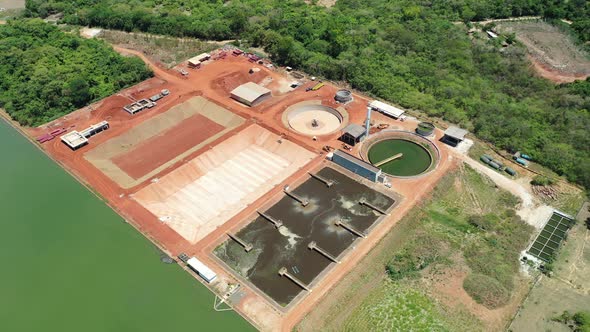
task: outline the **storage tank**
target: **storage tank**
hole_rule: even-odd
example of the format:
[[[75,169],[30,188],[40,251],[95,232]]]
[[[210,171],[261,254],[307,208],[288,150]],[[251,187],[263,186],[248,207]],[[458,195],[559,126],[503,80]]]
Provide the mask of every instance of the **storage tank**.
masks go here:
[[[517,174],[516,171],[509,167],[506,167],[505,170],[505,172],[513,176],[515,176]]]
[[[422,122],[420,123],[419,123],[416,129],[416,133],[422,136],[429,136],[433,134],[434,128],[435,128],[433,124],[428,122]]]
[[[353,97],[351,91],[343,89],[338,91],[337,91],[334,98],[337,102],[343,103],[347,103],[353,100]]]
[[[487,164],[491,161],[486,155],[482,155],[480,158],[481,161]]]
[[[491,167],[495,169],[499,169],[500,167],[496,162],[492,161],[491,161],[487,164]]]
[[[527,166],[527,161],[524,159],[520,158],[516,158],[515,161],[519,164],[524,165],[522,166]]]

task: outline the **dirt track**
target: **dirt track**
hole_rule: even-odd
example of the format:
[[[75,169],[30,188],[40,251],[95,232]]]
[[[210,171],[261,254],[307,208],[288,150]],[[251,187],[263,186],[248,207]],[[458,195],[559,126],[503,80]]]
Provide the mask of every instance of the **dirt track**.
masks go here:
[[[140,56],[154,71],[155,77],[90,106],[41,127],[27,129],[30,136],[35,137],[59,127],[80,129],[102,120],[108,120],[111,125],[110,129],[91,138],[89,145],[73,152],[57,139],[41,145],[47,152],[62,165],[95,190],[120,214],[146,236],[173,256],[183,252],[197,257],[218,272],[219,279],[235,283],[236,279],[211,258],[211,248],[230,230],[244,223],[244,219],[282,190],[283,185],[296,182],[307,176],[308,171],[323,162],[324,157],[320,153],[324,144],[339,148],[338,133],[318,137],[317,141],[289,130],[282,125],[282,112],[292,104],[311,99],[321,100],[324,105],[339,107],[332,98],[338,87],[328,84],[319,91],[306,92],[305,88],[316,83],[308,82],[294,91],[286,93],[284,87],[286,77],[261,65],[251,63],[244,57],[229,56],[225,59],[213,61],[196,70],[189,69],[189,77],[183,77],[174,70],[166,70],[151,62],[141,53],[115,48],[120,52]],[[245,123],[232,130],[210,144],[192,153],[157,174],[157,178],[162,178],[251,124],[256,123],[264,128],[317,154],[315,159],[276,186],[196,244],[191,244],[129,196],[150,185],[149,179],[129,189],[124,189],[86,160],[83,155],[112,138],[123,134],[138,125],[197,95],[202,96],[246,119]],[[352,270],[358,261],[418,202],[428,195],[440,178],[457,161],[449,156],[447,148],[436,142],[441,150],[441,159],[439,167],[427,176],[406,180],[393,180],[393,190],[405,198],[389,217],[373,230],[370,237],[359,244],[352,254],[344,258],[343,262],[330,271],[299,304],[286,313],[281,313],[258,295],[256,290],[244,286],[246,296],[236,309],[263,330],[290,330],[344,275]],[[273,91],[273,97],[253,108],[246,107],[230,99],[227,92],[246,81],[263,82]],[[134,99],[147,98],[162,89],[169,89],[172,94],[164,99],[154,108],[132,116],[120,109]],[[364,97],[355,95],[355,100],[344,106],[348,113],[350,122],[360,124],[364,121],[367,101]],[[374,123],[389,123],[391,128],[414,130],[416,121],[401,122],[374,113]],[[169,157],[169,153],[154,151],[150,159],[156,164]],[[259,72],[249,76],[248,72],[251,67],[261,68]],[[437,139],[442,132],[437,131]]]

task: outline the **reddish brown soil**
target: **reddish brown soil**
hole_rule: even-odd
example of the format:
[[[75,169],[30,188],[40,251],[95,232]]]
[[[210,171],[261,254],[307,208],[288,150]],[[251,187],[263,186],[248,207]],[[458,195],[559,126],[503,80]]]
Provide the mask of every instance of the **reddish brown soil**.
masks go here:
[[[590,76],[586,74],[577,74],[565,73],[553,68],[548,65],[543,63],[532,56],[528,56],[528,57],[532,64],[533,68],[538,75],[555,83],[559,84],[566,83],[570,83],[579,80],[584,80]]]
[[[134,149],[126,154],[122,154],[111,159],[115,164],[133,178],[138,179],[163,164],[226,128],[202,115],[197,114],[158,135],[144,141]],[[161,152],[156,155],[155,151]]]
[[[281,115],[286,108],[295,103],[311,99],[320,100],[326,105],[337,106],[333,99],[334,94],[340,88],[328,83],[320,91],[306,92],[305,88],[312,86],[317,82],[308,82],[294,91],[286,93],[278,91],[276,82],[289,79],[263,66],[251,63],[243,56],[237,57],[232,56],[205,64],[201,69],[189,69],[189,77],[183,77],[176,71],[163,69],[160,65],[151,63],[142,53],[116,48],[119,52],[137,55],[150,65],[157,76],[92,105],[38,128],[24,128],[33,138],[57,128],[83,128],[103,120],[108,120],[112,128],[91,138],[89,144],[76,151],[71,150],[57,138],[40,146],[64,168],[101,195],[104,200],[143,234],[172,256],[184,252],[196,256],[217,272],[220,278],[235,281],[235,277],[210,257],[212,248],[226,237],[227,232],[248,222],[247,217],[263,204],[276,197],[285,184],[294,183],[308,176],[307,172],[323,162],[324,156],[320,154],[324,145],[340,148],[343,144],[338,141],[339,133],[318,137],[317,141],[286,129],[282,124]],[[113,137],[120,135],[143,121],[162,113],[196,95],[201,95],[246,119],[245,123],[208,146],[197,151],[162,171],[156,176],[161,177],[254,122],[267,129],[318,153],[318,157],[284,181],[198,243],[192,245],[129,196],[150,183],[146,181],[130,189],[123,189],[82,157],[85,153]],[[285,313],[276,310],[253,289],[243,285],[248,301],[255,301],[258,305],[249,307],[263,308],[254,313],[239,305],[235,308],[242,314],[248,311],[248,319],[266,330],[289,330],[326,295],[341,278],[352,270],[363,257],[415,204],[428,195],[440,178],[454,163],[446,147],[436,143],[441,150],[441,161],[438,168],[426,176],[417,179],[393,181],[393,190],[405,197],[392,215],[386,219],[372,231],[371,236],[356,247],[353,254],[346,257],[314,286],[314,291]],[[237,85],[250,81],[258,82],[272,82],[266,86],[273,91],[273,97],[252,108],[239,104],[231,99],[228,92]],[[123,111],[122,107],[136,99],[145,98],[157,93],[162,89],[169,89],[172,94],[160,101],[155,108],[132,116]],[[152,145],[140,153],[142,158],[149,158],[149,162],[163,164],[176,152],[167,151],[168,141],[178,142],[167,137],[157,149]],[[351,123],[363,124],[368,98],[355,94],[355,100],[345,106]],[[373,118],[376,123],[390,123],[392,128],[414,129],[417,123],[396,121],[375,113]],[[259,72],[251,75],[247,72],[253,67],[260,68]],[[126,158],[132,159],[133,155],[126,154]]]

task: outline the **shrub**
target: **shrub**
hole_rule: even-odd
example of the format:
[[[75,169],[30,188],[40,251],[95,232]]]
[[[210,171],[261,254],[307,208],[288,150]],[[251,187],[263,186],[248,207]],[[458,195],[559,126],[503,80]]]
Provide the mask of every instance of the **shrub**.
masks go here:
[[[554,184],[555,182],[554,180],[548,177],[540,175],[536,175],[530,183],[535,186],[549,186]]]
[[[577,312],[577,313],[573,315],[573,319],[576,325],[590,327],[590,312],[586,311],[581,311],[583,312]]]
[[[504,287],[496,279],[480,274],[469,274],[463,283],[463,288],[477,303],[481,304],[490,309],[498,308],[504,305],[509,301],[510,297],[509,291]]]

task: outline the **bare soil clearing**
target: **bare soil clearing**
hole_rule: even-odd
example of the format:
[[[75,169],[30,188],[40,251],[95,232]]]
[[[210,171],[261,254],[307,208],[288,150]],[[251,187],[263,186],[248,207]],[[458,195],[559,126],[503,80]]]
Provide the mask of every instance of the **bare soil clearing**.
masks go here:
[[[123,134],[112,139],[84,154],[84,157],[104,173],[124,188],[130,188],[148,179],[176,162],[215,140],[243,123],[243,119],[203,97],[197,96],[175,106],[168,111],[146,120]],[[207,132],[194,133],[206,128],[207,122],[199,123],[200,118],[204,118],[209,122],[214,123],[209,129],[212,135],[207,135]],[[186,121],[198,115],[202,117],[196,119],[198,127],[191,126],[191,121]],[[152,163],[142,162],[142,160],[130,160],[131,157],[149,159]],[[175,141],[179,138],[189,138],[191,141],[179,143]],[[118,166],[122,165],[131,172],[128,173]],[[137,117],[143,115],[140,111],[131,117]],[[151,112],[149,109],[141,112]]]
[[[159,134],[141,142],[136,148],[125,154],[120,154],[112,159],[112,162],[133,178],[138,179],[168,161],[194,147],[223,130],[223,126],[199,114],[196,114],[175,126]],[[155,154],[154,151],[161,151],[161,154]]]
[[[534,68],[539,75],[552,81],[558,83],[572,82],[576,80],[583,80],[590,75],[590,61],[589,56],[578,47],[574,43],[569,36],[555,27],[547,23],[540,21],[520,21],[516,22],[502,22],[498,24],[498,30],[504,33],[515,33],[517,39],[527,47]]]
[[[13,9],[21,9],[25,8],[25,0],[0,0],[0,8]]]
[[[179,38],[135,32],[130,32],[102,29],[99,34],[93,34],[83,33],[89,29],[84,29],[80,32],[87,37],[96,37],[104,40],[111,44],[141,52],[154,61],[162,63],[168,68],[170,68],[189,58],[202,53],[211,51],[221,46],[223,43],[214,43],[192,38]]]

